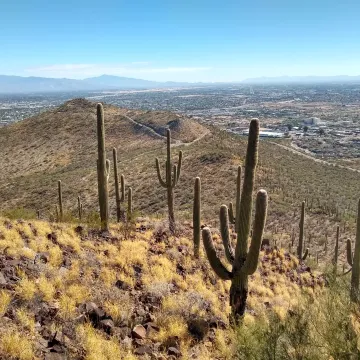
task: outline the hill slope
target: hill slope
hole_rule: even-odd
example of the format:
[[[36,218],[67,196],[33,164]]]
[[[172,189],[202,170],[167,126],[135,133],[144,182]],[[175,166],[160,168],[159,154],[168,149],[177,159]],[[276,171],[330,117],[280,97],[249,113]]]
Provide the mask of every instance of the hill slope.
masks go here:
[[[175,209],[178,217],[191,219],[193,183],[195,177],[200,176],[202,180],[202,195],[203,221],[216,225],[220,205],[232,201],[235,195],[235,179],[237,166],[243,163],[246,143],[244,138],[222,132],[215,128],[207,128],[189,119],[167,112],[159,112],[128,110],[105,105],[105,121],[108,158],[112,160],[111,147],[118,148],[119,172],[125,175],[127,187],[132,186],[134,193],[133,198],[134,208],[142,213],[155,215],[166,211],[166,193],[158,182],[155,169],[155,157],[159,157],[163,166],[165,161],[165,150],[164,129],[168,126],[172,128],[174,161],[179,149],[184,151],[183,168],[179,184],[175,192]],[[48,218],[57,202],[57,180],[62,179],[65,209],[76,215],[77,195],[80,195],[87,215],[97,209],[96,145],[96,104],[77,98],[56,109],[18,123],[0,129],[0,202],[3,210],[21,207],[39,210],[44,218]],[[307,200],[306,240],[314,257],[318,251],[321,259],[331,257],[337,224],[341,225],[341,239],[354,238],[354,215],[360,190],[360,175],[348,170],[319,163],[290,152],[267,141],[261,141],[260,146],[256,188],[264,187],[270,195],[269,214],[267,224],[267,236],[288,246],[292,234],[297,238],[300,202]],[[114,182],[112,171],[109,178],[111,214],[115,215]],[[341,245],[343,251],[345,246],[344,240]]]

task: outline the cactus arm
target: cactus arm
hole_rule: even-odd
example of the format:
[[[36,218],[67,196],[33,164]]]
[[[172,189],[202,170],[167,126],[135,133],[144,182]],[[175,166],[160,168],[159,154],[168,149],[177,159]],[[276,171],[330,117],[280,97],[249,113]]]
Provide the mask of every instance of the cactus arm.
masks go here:
[[[173,178],[171,186],[173,189],[176,186],[177,182],[177,167],[175,164],[173,167]]]
[[[235,221],[233,209],[233,203],[231,202],[230,201],[228,211],[229,221],[231,224],[235,224]]]
[[[159,161],[157,157],[156,160],[156,166],[157,174],[159,181],[161,185],[162,186],[166,188],[167,187],[166,182],[162,179],[161,175]]]
[[[121,180],[121,193],[120,202],[123,202],[125,198],[125,182],[124,175],[121,175],[120,182]]]
[[[257,193],[256,204],[256,208],[252,239],[249,251],[246,258],[245,262],[241,270],[244,273],[248,275],[252,275],[256,270],[258,262],[259,256],[262,237],[266,220],[267,210],[267,204],[268,198],[266,190],[261,190]]]
[[[351,240],[349,239],[347,239],[347,247],[346,245],[347,253],[347,259],[348,263],[352,268],[353,264],[353,258],[352,251]]]
[[[182,151],[179,151],[178,165],[177,168],[177,177],[176,182],[180,181],[179,180],[180,175],[181,171],[182,163],[182,158],[183,154]]]
[[[220,227],[221,235],[225,251],[225,254],[227,259],[230,264],[234,264],[234,251],[231,245],[229,233],[229,226],[228,209],[226,205],[222,205],[220,209]]]
[[[249,131],[247,151],[246,154],[244,178],[240,204],[239,215],[238,233],[237,238],[236,253],[235,257],[240,259],[245,257],[247,252],[247,242],[250,231],[250,222],[252,211],[252,194],[254,186],[255,171],[258,157],[259,127],[259,123],[258,119],[253,119],[250,124]]]
[[[231,272],[227,270],[225,266],[222,263],[217,254],[214,246],[210,229],[206,226],[202,231],[202,236],[204,245],[208,259],[210,264],[217,276],[218,276],[223,280],[231,280],[232,276]]]

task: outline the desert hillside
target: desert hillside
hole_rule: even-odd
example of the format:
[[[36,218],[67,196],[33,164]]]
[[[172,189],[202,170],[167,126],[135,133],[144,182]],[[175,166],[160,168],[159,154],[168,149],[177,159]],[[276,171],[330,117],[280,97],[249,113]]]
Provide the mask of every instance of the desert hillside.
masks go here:
[[[202,180],[202,214],[204,222],[217,226],[220,204],[234,202],[236,170],[244,161],[246,139],[220,131],[214,127],[207,128],[190,119],[167,112],[131,110],[104,105],[107,157],[112,162],[112,148],[116,146],[118,153],[119,173],[125,175],[126,187],[131,186],[133,190],[133,207],[138,214],[163,216],[166,210],[166,191],[159,185],[155,168],[155,157],[159,157],[161,165],[164,166],[166,154],[165,128],[172,128],[172,153],[174,160],[180,149],[184,154],[182,172],[179,183],[175,189],[175,209],[178,218],[189,220],[191,216],[194,178],[199,175]],[[73,216],[77,214],[77,196],[81,197],[85,214],[92,217],[97,210],[96,143],[96,104],[82,99],[76,99],[66,103],[60,107],[37,116],[0,129],[0,199],[3,211],[25,208],[34,214],[39,209],[42,219],[49,219],[54,213],[54,208],[57,203],[57,181],[62,179],[64,208]],[[306,201],[305,240],[314,259],[318,253],[320,260],[331,258],[338,224],[341,228],[341,246],[344,251],[346,238],[354,239],[354,227],[357,199],[360,192],[360,174],[350,170],[317,162],[270,141],[260,140],[259,163],[255,187],[267,189],[270,197],[269,212],[265,235],[288,248],[291,237],[297,236],[301,202]],[[114,219],[115,213],[114,175],[110,171],[110,208]]]
[[[212,127],[207,128],[191,120],[168,113],[143,112],[99,105],[96,125],[95,104],[77,98],[54,110],[0,130],[3,145],[0,159],[2,210],[0,223],[0,359],[22,360],[199,359],[303,359],[352,359],[359,354],[360,321],[355,280],[360,249],[360,202],[355,212],[359,186],[359,173],[311,159],[288,148],[286,143],[259,141],[259,120],[251,120],[249,140],[229,135]],[[158,184],[154,163],[157,155],[164,164],[165,152],[164,130],[168,128],[173,132],[173,141],[167,145],[174,158],[179,150],[183,151],[183,167],[175,167],[172,185],[180,182],[175,192],[175,223],[165,217],[166,190]],[[118,150],[118,165],[126,180],[127,210],[120,222],[115,220],[114,177],[110,162],[113,146]],[[220,205],[234,200],[240,181],[235,181],[239,165],[244,165],[240,209],[233,222],[226,207],[221,207],[220,232],[218,216]],[[201,199],[192,211],[194,180],[197,175],[201,178]],[[107,214],[107,168],[110,176],[110,218]],[[250,198],[256,190],[257,194],[253,222]],[[98,211],[98,195],[101,201],[101,224]],[[357,236],[353,257],[350,245]],[[99,156],[98,175],[94,164]],[[222,264],[224,257],[232,266]],[[261,162],[255,172],[258,155]],[[57,194],[58,179],[62,186]],[[200,199],[198,186],[195,198]],[[300,254],[294,255],[299,244]]]

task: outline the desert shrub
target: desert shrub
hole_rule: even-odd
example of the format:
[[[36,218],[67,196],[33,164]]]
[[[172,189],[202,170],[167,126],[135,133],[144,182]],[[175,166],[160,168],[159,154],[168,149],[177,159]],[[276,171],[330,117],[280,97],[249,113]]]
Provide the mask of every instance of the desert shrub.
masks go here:
[[[296,307],[288,311],[285,318],[280,319],[270,308],[262,319],[257,317],[252,321],[245,321],[237,330],[236,359],[270,360],[283,359],[311,360],[316,359],[359,359],[359,352],[357,345],[357,332],[360,328],[358,320],[358,311],[350,301],[349,292],[349,280],[342,276],[334,276],[333,269],[329,268],[325,273],[328,285],[321,294],[309,295],[304,293]]]
[[[2,215],[7,218],[12,220],[16,220],[21,219],[26,220],[35,219],[37,216],[36,212],[33,210],[28,209],[21,207],[13,209],[5,210]]]

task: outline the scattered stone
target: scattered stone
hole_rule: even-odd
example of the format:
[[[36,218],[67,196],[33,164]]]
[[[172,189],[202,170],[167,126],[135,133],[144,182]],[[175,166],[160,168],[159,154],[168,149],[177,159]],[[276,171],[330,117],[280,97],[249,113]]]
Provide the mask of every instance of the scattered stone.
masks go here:
[[[152,329],[156,331],[160,331],[159,325],[158,327],[154,322],[148,322],[144,325],[145,327],[149,332],[149,329]]]
[[[132,333],[132,337],[138,339],[142,339],[146,338],[146,329],[141,325],[137,325],[133,328]]]
[[[0,272],[0,286],[4,286],[8,283],[7,282],[2,272]]]
[[[131,286],[125,282],[121,280],[117,280],[115,284],[116,287],[120,289],[125,291],[130,290],[131,290]]]
[[[112,320],[110,319],[103,319],[105,320],[101,320],[99,324],[99,328],[100,328],[106,332],[106,333],[110,335],[113,334],[114,326],[114,324]]]
[[[147,345],[144,345],[140,347],[136,349],[135,348],[134,354],[137,355],[141,355],[150,354],[152,353],[152,349]]]
[[[122,341],[122,342],[125,347],[125,348],[130,349],[132,346],[132,339],[130,337],[126,336]]]
[[[181,353],[177,348],[173,347],[169,347],[168,349],[168,353],[169,355],[173,355],[177,357],[181,357],[182,354]]]

